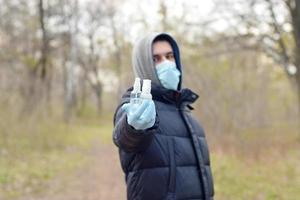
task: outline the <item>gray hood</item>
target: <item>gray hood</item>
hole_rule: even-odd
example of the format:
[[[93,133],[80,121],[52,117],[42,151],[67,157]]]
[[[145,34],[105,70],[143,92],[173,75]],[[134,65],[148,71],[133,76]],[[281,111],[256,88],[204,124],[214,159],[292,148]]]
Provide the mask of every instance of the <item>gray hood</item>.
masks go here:
[[[182,72],[180,58],[180,54],[178,46],[174,38],[170,35],[166,33],[153,33],[147,35],[138,41],[135,45],[133,49],[132,56],[132,64],[135,77],[139,77],[142,79],[150,79],[153,83],[163,87],[159,80],[155,69],[155,65],[153,61],[152,48],[153,41],[154,41],[156,37],[161,36],[162,36],[171,44],[173,51],[177,68],[178,68],[181,73],[180,80],[179,84],[177,89],[180,90],[181,89],[182,79]]]

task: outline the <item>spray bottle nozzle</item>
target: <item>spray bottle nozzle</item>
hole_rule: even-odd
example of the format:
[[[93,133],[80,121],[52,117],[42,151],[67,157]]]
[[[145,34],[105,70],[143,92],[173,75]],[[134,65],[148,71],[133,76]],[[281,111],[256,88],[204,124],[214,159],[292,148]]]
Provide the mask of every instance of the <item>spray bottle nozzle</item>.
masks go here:
[[[140,78],[136,77],[135,80],[133,88],[132,93],[137,93],[141,92],[141,87]]]

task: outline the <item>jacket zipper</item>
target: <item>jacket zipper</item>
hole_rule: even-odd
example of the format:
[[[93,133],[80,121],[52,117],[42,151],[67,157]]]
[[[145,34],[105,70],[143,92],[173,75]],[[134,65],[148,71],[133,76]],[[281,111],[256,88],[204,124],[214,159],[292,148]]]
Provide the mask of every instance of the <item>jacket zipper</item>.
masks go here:
[[[206,175],[204,162],[202,156],[199,142],[196,134],[195,133],[193,128],[189,120],[185,115],[183,111],[184,111],[183,106],[184,108],[184,105],[180,105],[178,108],[180,114],[182,118],[188,129],[189,134],[190,133],[193,145],[196,155],[199,167],[199,173],[200,179],[202,183],[203,188],[202,189],[204,193],[204,200],[209,200],[210,198],[208,187],[208,180],[206,180]]]

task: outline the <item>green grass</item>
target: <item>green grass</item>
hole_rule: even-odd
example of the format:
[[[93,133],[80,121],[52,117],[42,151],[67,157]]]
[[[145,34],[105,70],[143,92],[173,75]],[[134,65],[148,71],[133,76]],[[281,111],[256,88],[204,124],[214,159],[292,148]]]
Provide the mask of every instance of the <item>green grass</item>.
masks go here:
[[[228,155],[213,154],[212,156],[213,170],[216,194],[216,199],[226,200],[243,199],[252,200],[258,199],[273,200],[277,199],[292,200],[296,200],[300,195],[300,172],[299,168],[300,164],[299,157],[293,157],[293,155],[289,155],[288,157],[278,158],[271,161],[267,158],[266,161],[260,161],[249,163],[246,158],[243,159]]]
[[[300,151],[299,134],[296,127],[290,126],[285,127],[281,126],[276,128],[246,131],[240,133],[242,137],[237,137],[223,146],[221,141],[218,147],[215,144],[211,156],[215,185],[216,199],[225,200],[238,200],[242,199],[249,200],[297,200],[300,196]]]
[[[79,167],[88,162],[86,156],[94,141],[108,144],[112,144],[112,114],[97,118],[93,116],[75,120],[68,125],[58,120],[46,120],[32,121],[28,120],[17,123],[13,120],[8,120],[0,125],[0,199],[13,199],[27,193],[42,194],[47,190],[47,183],[54,178],[70,174]],[[294,126],[282,126],[265,129],[242,130],[237,134],[210,136],[208,138],[210,145],[211,158],[215,187],[215,200],[296,200],[300,195],[300,153],[299,134]]]
[[[7,120],[6,126],[0,127],[0,199],[14,199],[24,194],[35,193],[41,193],[46,190],[48,181],[61,175],[67,175],[64,173],[70,173],[87,162],[86,154],[91,147],[93,141],[106,142],[110,141],[107,135],[111,135],[111,123],[108,123],[108,117],[101,120],[96,119],[87,121],[83,120],[75,120],[68,125],[60,121],[50,120],[37,121],[33,122],[29,120],[17,123]]]

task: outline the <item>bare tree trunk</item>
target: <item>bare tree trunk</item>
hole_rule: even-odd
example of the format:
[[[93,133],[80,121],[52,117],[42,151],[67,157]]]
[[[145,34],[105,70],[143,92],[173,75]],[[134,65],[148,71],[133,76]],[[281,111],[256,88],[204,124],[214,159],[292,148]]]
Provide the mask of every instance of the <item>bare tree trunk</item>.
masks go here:
[[[299,53],[297,56],[296,54],[296,60],[297,58],[296,63],[297,71],[295,79],[296,80],[297,92],[298,106],[297,104],[298,108],[298,125],[299,127],[298,127],[300,131],[300,55]]]
[[[40,49],[41,56],[34,66],[28,66],[28,84],[23,93],[25,98],[25,103],[20,116],[26,116],[29,112],[33,112],[37,107],[37,105],[43,102],[48,96],[44,94],[49,94],[48,88],[50,89],[46,83],[47,79],[47,71],[48,59],[49,49],[47,32],[45,24],[46,19],[44,5],[44,0],[38,0],[39,25],[42,33],[42,39]],[[47,102],[49,102],[47,98]]]
[[[170,29],[170,27],[168,21],[168,9],[165,3],[165,1],[161,0],[159,3],[159,12],[162,16],[161,22],[162,30],[165,31],[169,31]]]
[[[53,69],[50,63],[49,68],[47,74],[45,89],[45,94],[47,109],[47,114],[52,114],[52,83],[53,73]]]
[[[70,38],[71,36],[70,43],[70,51],[71,49],[70,56],[70,63],[66,66],[67,68],[66,73],[67,71],[66,78],[66,88],[65,101],[64,118],[67,123],[70,119],[72,114],[72,110],[74,107],[76,103],[75,86],[75,77],[74,70],[77,63],[77,44],[76,37],[78,30],[77,23],[78,25],[78,0],[75,0],[75,4],[73,8],[74,9],[73,13],[73,17],[71,21],[70,28]]]
[[[83,75],[80,82],[81,84],[80,83],[81,90],[80,94],[80,99],[78,99],[79,106],[78,107],[81,112],[86,106],[87,92],[87,85],[88,77],[88,73],[86,69],[83,70]]]
[[[97,101],[97,114],[100,116],[102,112],[102,107],[103,109],[102,104],[102,85],[100,81],[97,81],[97,82],[94,86],[93,88],[96,95]]]
[[[23,117],[28,115],[28,113],[32,113],[37,104],[38,104],[37,99],[37,86],[38,79],[36,73],[36,68],[34,69],[29,69],[27,73],[27,81],[26,79],[27,84],[21,86],[21,92],[23,95],[25,100],[24,103],[23,107],[20,114],[20,117]]]
[[[45,79],[47,72],[48,51],[48,41],[47,34],[45,26],[45,17],[44,6],[44,2],[43,0],[39,0],[39,18],[42,34],[42,39],[41,56],[40,62],[41,68],[41,73],[40,75],[42,80],[46,80]]]
[[[299,127],[300,130],[300,1],[298,0],[294,0],[294,6],[293,8],[292,1],[293,0],[287,0],[287,5],[291,13],[291,16],[293,28],[293,34],[295,42],[295,48],[294,52],[295,56],[295,65],[297,70],[296,77],[297,86],[298,92],[297,90],[298,102],[298,109]]]
[[[112,16],[115,14],[113,13],[111,17],[111,26],[113,34],[113,39],[114,45],[116,48],[116,50],[114,54],[115,59],[117,68],[117,74],[119,81],[118,89],[117,90],[117,94],[121,95],[122,93],[122,89],[121,87],[123,82],[122,79],[122,60],[121,47],[122,47],[118,38],[117,32],[117,28],[114,20]]]

